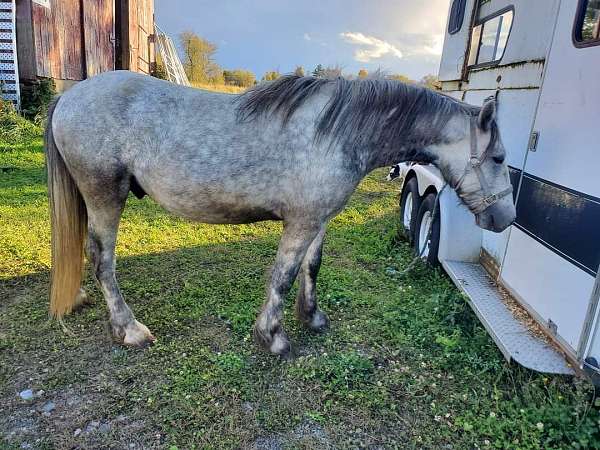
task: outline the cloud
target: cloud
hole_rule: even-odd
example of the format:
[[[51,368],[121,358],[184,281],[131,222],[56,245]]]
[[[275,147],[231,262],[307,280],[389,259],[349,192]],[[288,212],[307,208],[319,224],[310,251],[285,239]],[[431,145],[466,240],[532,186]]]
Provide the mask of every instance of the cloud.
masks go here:
[[[420,53],[437,56],[441,56],[443,50],[444,36],[441,34],[436,34],[429,39],[429,43],[423,46]]]
[[[390,54],[398,58],[402,58],[403,56],[402,52],[396,47],[389,42],[370,36],[365,35],[359,32],[344,32],[340,34],[342,39],[349,43],[367,48],[356,49],[354,55],[354,60],[361,62],[370,62],[371,60],[380,58],[385,55]]]
[[[311,36],[307,33],[304,33],[303,38],[303,39],[307,41],[311,41],[312,40]]]

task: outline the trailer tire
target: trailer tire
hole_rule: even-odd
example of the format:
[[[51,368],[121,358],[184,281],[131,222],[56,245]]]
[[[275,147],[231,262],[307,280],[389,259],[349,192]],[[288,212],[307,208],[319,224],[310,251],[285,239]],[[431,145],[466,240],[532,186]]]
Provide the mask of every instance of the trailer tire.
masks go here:
[[[399,206],[400,206],[400,218],[404,234],[410,244],[413,246],[416,238],[416,220],[420,205],[421,205],[421,200],[418,189],[418,182],[415,176],[407,181],[402,190]]]
[[[429,227],[432,227],[431,235],[429,240],[429,244],[426,248],[422,258],[428,265],[435,267],[439,266],[438,254],[440,234],[440,226],[439,205],[434,219],[434,211],[436,208],[436,193],[428,193],[421,203],[418,212],[415,223],[415,232],[414,249],[418,255],[425,244]]]

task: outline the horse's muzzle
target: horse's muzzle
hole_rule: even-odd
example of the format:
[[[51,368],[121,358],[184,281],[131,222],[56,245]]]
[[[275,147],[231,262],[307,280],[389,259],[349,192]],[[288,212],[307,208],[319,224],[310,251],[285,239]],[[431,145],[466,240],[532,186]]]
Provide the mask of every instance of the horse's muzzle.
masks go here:
[[[480,228],[498,233],[503,231],[511,225],[516,220],[516,209],[512,203],[504,202],[499,202],[489,206],[486,210],[485,210],[475,216],[477,224]]]

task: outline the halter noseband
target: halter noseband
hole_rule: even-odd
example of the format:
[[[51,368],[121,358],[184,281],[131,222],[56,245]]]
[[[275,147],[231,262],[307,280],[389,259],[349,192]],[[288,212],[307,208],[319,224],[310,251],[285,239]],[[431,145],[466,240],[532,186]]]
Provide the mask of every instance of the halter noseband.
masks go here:
[[[470,118],[470,157],[466,167],[462,175],[456,184],[455,189],[458,194],[458,190],[462,184],[470,170],[474,171],[478,178],[481,188],[484,197],[474,207],[470,208],[475,215],[481,213],[504,197],[512,193],[513,191],[512,185],[500,192],[492,194],[491,189],[484,176],[481,166],[488,156],[488,152],[493,142],[488,145],[481,155],[478,156],[477,150],[476,117]]]

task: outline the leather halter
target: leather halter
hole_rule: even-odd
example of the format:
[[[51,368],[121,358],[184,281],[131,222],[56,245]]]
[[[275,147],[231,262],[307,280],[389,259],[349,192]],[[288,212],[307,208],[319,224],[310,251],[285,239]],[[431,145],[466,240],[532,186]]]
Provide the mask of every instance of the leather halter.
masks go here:
[[[463,174],[458,181],[455,187],[457,192],[464,181],[467,175],[470,171],[474,171],[478,178],[480,185],[483,197],[475,206],[470,208],[475,215],[481,213],[504,197],[512,193],[513,191],[512,185],[505,189],[497,193],[492,193],[491,189],[486,179],[481,167],[489,155],[489,152],[492,142],[486,148],[481,155],[478,155],[477,148],[477,132],[476,117],[470,118],[470,157]]]

